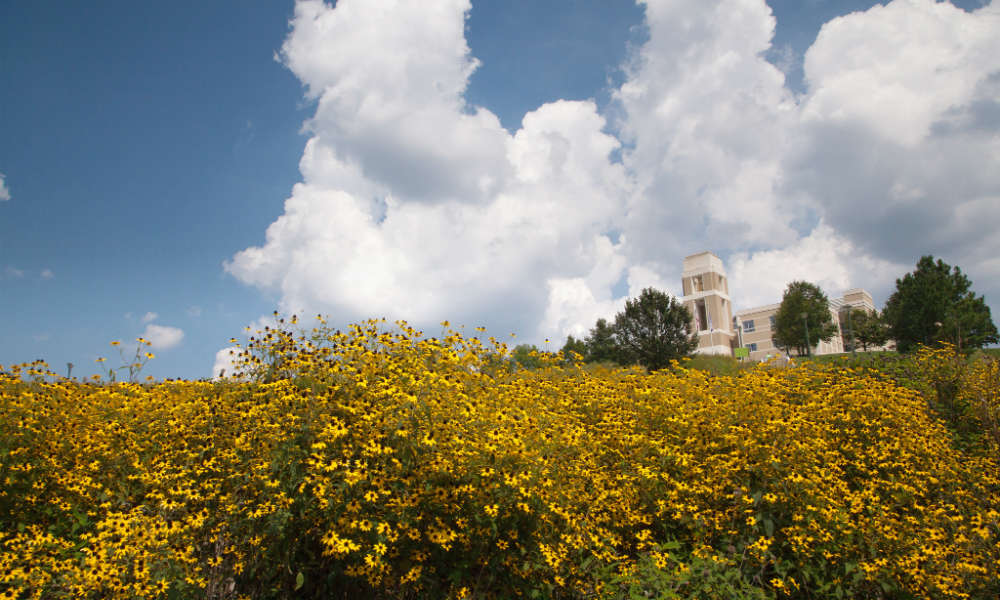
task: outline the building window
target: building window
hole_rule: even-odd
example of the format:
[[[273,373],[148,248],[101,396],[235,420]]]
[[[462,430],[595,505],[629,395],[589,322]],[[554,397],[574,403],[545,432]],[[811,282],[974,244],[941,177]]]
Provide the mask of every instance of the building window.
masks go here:
[[[744,332],[755,332],[755,327],[754,320],[743,320],[743,326]]]
[[[746,345],[750,352],[756,352],[757,350],[757,343],[751,343]]]
[[[692,278],[692,284],[694,292],[699,292],[704,291],[703,280],[702,275],[697,275]]]
[[[710,316],[709,316],[705,302],[702,298],[695,302],[695,309],[694,314],[696,330],[701,331],[707,330],[711,328]]]
[[[774,317],[773,315],[769,317],[769,321],[770,327],[771,329],[775,329],[776,322],[775,315]]]

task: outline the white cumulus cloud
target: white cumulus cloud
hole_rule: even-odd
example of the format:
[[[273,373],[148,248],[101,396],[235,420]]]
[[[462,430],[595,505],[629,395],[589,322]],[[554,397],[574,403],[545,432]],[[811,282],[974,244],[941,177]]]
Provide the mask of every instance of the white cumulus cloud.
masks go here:
[[[151,342],[151,347],[155,349],[168,349],[177,346],[183,340],[184,334],[183,330],[175,327],[158,325],[149,323],[141,336]]]
[[[234,364],[236,356],[240,351],[240,347],[232,346],[221,349],[217,351],[212,369],[212,378],[225,377],[231,376],[235,373]]]
[[[808,235],[785,247],[755,252],[738,252],[731,255],[727,267],[730,274],[730,290],[736,310],[779,302],[787,285],[793,281],[802,280],[818,285],[831,298],[836,298],[849,288],[862,287],[885,298],[890,292],[889,287],[898,275],[910,268],[906,265],[899,265],[864,255],[850,242],[822,222]]]
[[[316,116],[307,124],[312,134],[302,161],[303,182],[296,185],[281,217],[268,228],[265,245],[243,250],[225,268],[244,282],[281,291],[283,309],[307,307],[353,320],[385,316],[429,324],[444,319],[477,324],[488,314],[491,326],[502,331],[535,332],[552,290],[545,282],[571,277],[587,277],[595,297],[608,297],[625,264],[608,257],[607,232],[624,209],[629,186],[624,167],[609,160],[621,143],[604,131],[606,124],[592,101],[555,101],[524,116],[522,128],[512,136],[487,109],[465,105],[462,93],[477,62],[469,56],[463,33],[467,2],[447,2],[386,11],[387,2],[340,2],[335,9],[320,3],[301,2],[281,56],[318,100]],[[600,260],[606,265],[601,273],[594,273]]]
[[[928,0],[899,0],[826,23],[804,60],[809,92],[802,104],[799,127],[784,166],[788,194],[803,194],[813,199],[829,225],[869,253],[912,265],[921,254],[941,254],[972,270],[987,257],[1000,255],[1000,239],[990,233],[1000,224],[1000,54],[1000,9],[992,4],[969,14],[948,3]]]
[[[141,319],[142,323],[149,323],[156,320],[159,315],[154,312],[147,312]]]
[[[10,191],[6,183],[6,176],[2,173],[0,173],[0,201],[10,201],[11,197]]]
[[[644,5],[649,40],[634,50],[607,117],[593,101],[553,100],[526,114],[517,132],[507,132],[487,108],[468,105],[463,94],[478,63],[463,36],[468,0],[431,0],[417,4],[380,0],[341,0],[334,6],[311,0],[299,2],[280,56],[317,105],[300,165],[301,176],[262,245],[243,249],[224,264],[227,271],[247,284],[278,292],[282,310],[331,314],[344,321],[375,317],[404,318],[424,327],[442,320],[488,326],[493,334],[516,332],[530,341],[584,334],[598,317],[610,317],[647,285],[678,294],[682,257],[708,248],[726,260],[736,307],[777,302],[789,280],[818,282],[831,296],[861,285],[883,300],[897,278],[928,252],[962,266],[988,298],[998,296],[1000,189],[1000,10],[991,4],[971,13],[931,0],[898,0],[828,22],[804,57],[806,91],[798,97],[785,86],[784,74],[766,60],[777,23],[764,0],[647,0]]]

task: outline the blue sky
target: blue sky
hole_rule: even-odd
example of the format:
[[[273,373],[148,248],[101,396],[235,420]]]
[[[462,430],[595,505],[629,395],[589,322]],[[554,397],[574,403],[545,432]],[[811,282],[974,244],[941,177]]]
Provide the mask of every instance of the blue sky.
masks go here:
[[[787,277],[812,274],[830,295],[863,284],[883,303],[894,280],[929,252],[963,268],[997,311],[998,247],[990,239],[1000,217],[997,157],[989,139],[995,139],[997,9],[977,0],[955,1],[956,11],[918,0],[882,7],[871,1],[669,2],[474,2],[465,21],[463,1],[441,0],[439,9],[416,15],[402,9],[365,16],[381,2],[296,7],[292,2],[4,3],[0,11],[0,311],[0,365],[44,357],[56,371],[89,375],[98,356],[114,358],[107,342],[153,332],[161,347],[145,371],[158,377],[208,377],[226,340],[276,308],[331,314],[335,324],[383,314],[428,326],[444,318],[533,341],[579,332],[645,284],[677,292],[682,256],[709,248],[722,256],[746,306],[777,300]],[[902,64],[916,87],[932,90],[886,101]],[[935,157],[969,154],[953,164]],[[962,76],[935,81],[942,70]]]

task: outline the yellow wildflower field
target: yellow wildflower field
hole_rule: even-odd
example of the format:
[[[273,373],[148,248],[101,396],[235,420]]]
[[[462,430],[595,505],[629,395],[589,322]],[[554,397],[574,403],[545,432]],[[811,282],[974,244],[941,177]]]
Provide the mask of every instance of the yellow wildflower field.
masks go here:
[[[50,376],[41,363],[0,368],[0,598],[603,598],[634,597],[691,598],[993,598],[1000,592],[1000,469],[996,443],[987,435],[975,446],[957,444],[947,422],[929,408],[927,395],[852,366],[759,367],[728,377],[680,367],[655,372],[587,367],[553,356],[538,370],[516,370],[505,359],[505,345],[446,330],[441,338],[427,338],[400,321],[393,330],[371,320],[343,333],[320,327],[298,337],[283,329],[258,332],[240,352],[240,376],[220,381],[86,383]],[[996,360],[963,371],[960,388],[996,409]],[[929,351],[918,358],[927,374],[954,357]]]

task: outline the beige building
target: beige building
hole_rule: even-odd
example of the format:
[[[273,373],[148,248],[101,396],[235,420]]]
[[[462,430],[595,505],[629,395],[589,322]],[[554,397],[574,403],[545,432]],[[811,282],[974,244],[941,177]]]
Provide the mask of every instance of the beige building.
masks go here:
[[[748,349],[750,360],[761,361],[784,353],[775,347],[772,340],[775,319],[780,303],[738,311],[735,316],[733,325],[738,337],[737,345]],[[872,296],[865,289],[855,288],[846,291],[843,296],[829,300],[829,309],[833,322],[838,327],[838,334],[827,342],[821,342],[812,348],[812,353],[818,355],[840,353],[850,350],[851,335],[848,309],[861,309],[870,313],[876,310]]]
[[[720,258],[707,251],[685,257],[683,264],[682,283],[683,294],[682,301],[692,314],[699,341],[696,353],[731,355],[736,347],[748,348],[750,360],[758,361],[782,355],[782,351],[774,346],[772,339],[779,303],[743,310],[733,315],[726,272]],[[866,290],[855,288],[846,291],[841,297],[829,300],[829,308],[833,322],[837,325],[838,335],[812,348],[812,353],[817,355],[840,353],[850,348],[849,308],[859,308],[868,312],[876,311],[872,297]]]
[[[727,277],[721,260],[712,253],[706,251],[686,257],[683,264],[682,283],[683,294],[682,302],[693,315],[695,328],[699,336],[699,345],[695,352],[702,354],[713,354],[732,355],[736,336],[732,326],[732,306],[729,294]]]
[[[843,297],[831,300],[829,303],[839,311],[845,310],[847,307],[864,310],[870,313],[876,310],[872,296],[866,290],[859,288],[855,288],[845,292]]]
[[[773,344],[772,337],[774,333],[775,317],[781,303],[777,303],[737,312],[734,321],[734,326],[737,330],[741,346],[749,350],[749,359],[756,361],[766,360],[785,353]],[[812,353],[818,355],[844,352],[844,342],[838,312],[831,301],[829,308],[833,322],[838,328],[838,333],[829,342],[821,342],[812,348]]]

